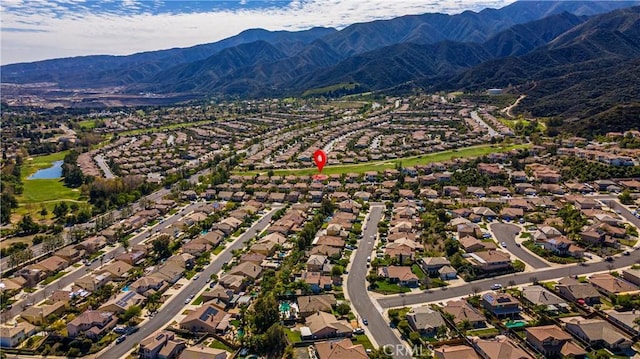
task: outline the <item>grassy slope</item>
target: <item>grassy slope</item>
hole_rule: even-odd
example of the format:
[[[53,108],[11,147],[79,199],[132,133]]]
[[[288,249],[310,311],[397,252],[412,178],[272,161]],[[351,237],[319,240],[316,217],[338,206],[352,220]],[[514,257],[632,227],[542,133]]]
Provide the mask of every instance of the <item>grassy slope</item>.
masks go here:
[[[515,149],[528,148],[529,144],[502,146],[489,144],[439,152],[416,156],[383,161],[365,162],[366,163],[343,165],[325,166],[322,173],[328,175],[332,174],[355,173],[364,173],[368,171],[380,171],[395,168],[397,163],[401,163],[403,167],[410,167],[418,165],[425,165],[430,163],[450,160],[454,158],[463,158],[480,157],[491,153],[506,152]],[[317,174],[317,170],[314,166],[313,168],[273,170],[275,175],[286,175],[290,174],[299,175],[312,175]],[[252,175],[268,172],[267,171],[239,171],[234,173],[244,175]]]

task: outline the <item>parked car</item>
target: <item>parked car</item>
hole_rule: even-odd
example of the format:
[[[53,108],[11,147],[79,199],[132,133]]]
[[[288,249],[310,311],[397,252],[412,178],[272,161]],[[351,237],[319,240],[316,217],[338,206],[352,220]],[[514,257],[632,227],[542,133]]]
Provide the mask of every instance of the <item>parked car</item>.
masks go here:
[[[629,251],[625,251],[624,250],[623,255],[628,256],[630,255],[630,252]]]
[[[368,320],[365,318],[363,318],[362,322],[364,325],[368,325]]]
[[[612,258],[614,257],[609,256],[605,257],[605,261],[610,262],[611,262],[615,259]]]
[[[497,290],[502,289],[502,285],[499,283],[496,283],[492,284],[490,288],[493,290]]]
[[[119,344],[125,341],[126,339],[126,335],[123,335],[119,336],[116,340],[116,344]]]
[[[501,246],[506,248],[507,246],[506,242],[502,241],[504,242],[501,242]]]

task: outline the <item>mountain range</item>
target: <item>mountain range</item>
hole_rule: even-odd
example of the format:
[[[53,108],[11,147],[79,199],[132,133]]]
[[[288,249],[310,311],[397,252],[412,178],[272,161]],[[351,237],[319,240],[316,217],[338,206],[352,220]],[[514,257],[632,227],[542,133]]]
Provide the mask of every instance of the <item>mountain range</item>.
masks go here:
[[[599,122],[611,113],[636,113],[640,95],[640,1],[518,1],[500,9],[487,9],[477,12],[467,11],[457,15],[435,14],[414,15],[351,25],[339,31],[331,28],[317,28],[295,32],[252,29],[218,42],[191,47],[148,52],[125,56],[86,56],[1,66],[0,80],[4,84],[55,83],[56,93],[90,88],[93,93],[102,89],[128,96],[162,97],[169,103],[178,99],[217,96],[254,97],[300,95],[311,90],[318,95],[325,89],[351,91],[373,91],[400,92],[408,89],[441,90],[482,90],[494,87],[508,88],[527,94],[520,107],[536,116],[578,117],[585,124]],[[608,124],[608,129],[615,130],[628,125],[627,119]],[[26,85],[21,91],[28,92],[30,88]]]

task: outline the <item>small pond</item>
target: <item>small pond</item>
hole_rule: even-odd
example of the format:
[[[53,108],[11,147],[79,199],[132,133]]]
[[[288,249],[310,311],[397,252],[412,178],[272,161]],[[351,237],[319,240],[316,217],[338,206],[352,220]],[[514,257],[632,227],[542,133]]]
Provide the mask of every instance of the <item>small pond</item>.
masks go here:
[[[36,172],[27,178],[28,180],[33,179],[54,179],[62,177],[62,165],[64,161],[61,160],[53,162],[53,166],[45,169],[41,169]]]

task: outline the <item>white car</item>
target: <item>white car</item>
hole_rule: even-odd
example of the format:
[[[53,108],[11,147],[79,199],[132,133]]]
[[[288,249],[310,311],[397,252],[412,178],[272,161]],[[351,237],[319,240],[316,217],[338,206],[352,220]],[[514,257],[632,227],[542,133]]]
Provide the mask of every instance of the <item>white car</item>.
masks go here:
[[[492,284],[490,288],[493,290],[497,290],[502,289],[502,285],[499,283],[496,283]]]

